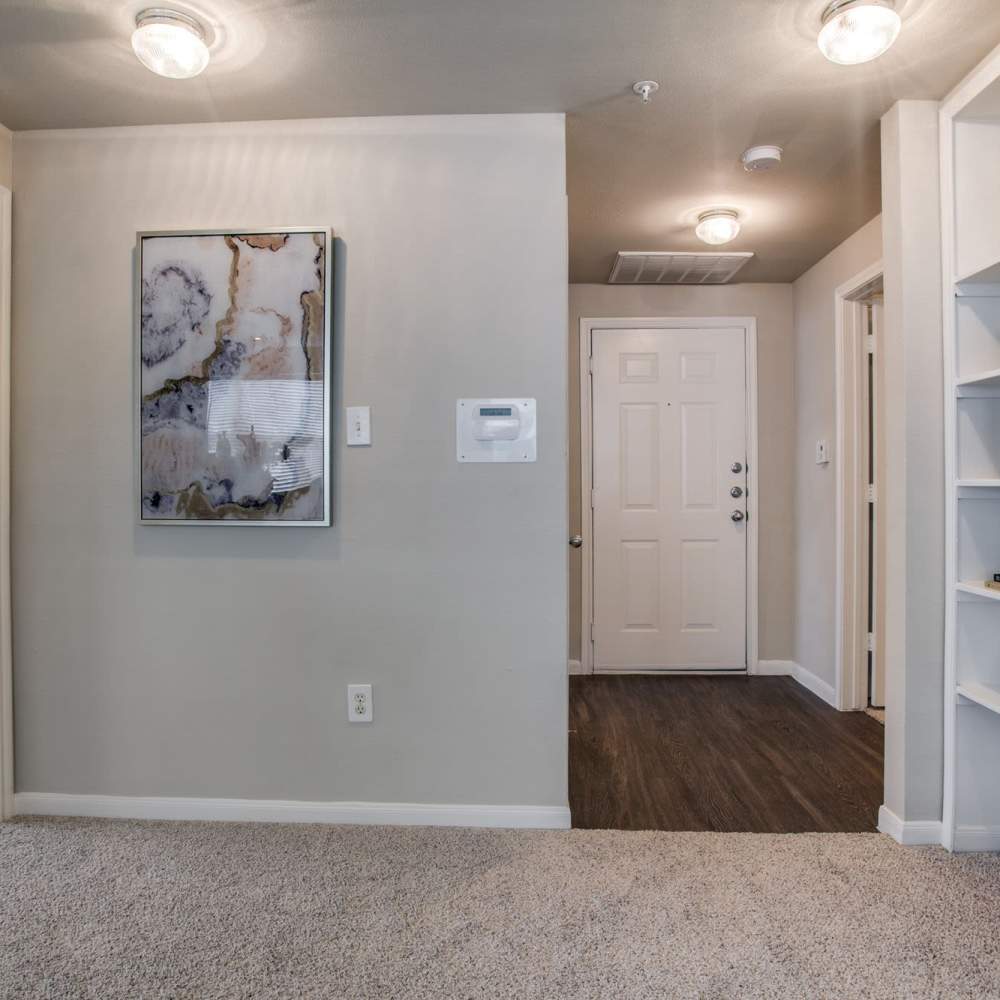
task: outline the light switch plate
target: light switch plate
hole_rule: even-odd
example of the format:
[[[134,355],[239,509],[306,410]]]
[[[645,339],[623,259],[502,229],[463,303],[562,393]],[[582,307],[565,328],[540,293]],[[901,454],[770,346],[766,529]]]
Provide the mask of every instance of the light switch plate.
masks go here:
[[[346,408],[347,422],[347,446],[367,446],[371,444],[371,422],[369,406],[355,406]]]

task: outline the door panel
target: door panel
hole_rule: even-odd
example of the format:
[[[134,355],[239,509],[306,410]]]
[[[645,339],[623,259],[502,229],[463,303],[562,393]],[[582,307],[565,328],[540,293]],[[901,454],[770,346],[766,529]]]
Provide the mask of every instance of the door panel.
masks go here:
[[[621,437],[621,471],[622,505],[625,510],[656,509],[658,505],[660,476],[659,471],[659,413],[656,404],[642,403],[638,404],[622,404],[620,415]]]
[[[746,487],[746,474],[730,472],[733,462],[746,463],[746,391],[745,332],[741,329],[595,330],[593,336],[594,602],[594,661],[596,670],[665,670],[746,669],[746,521],[732,521],[732,511],[746,512],[746,497],[731,498],[733,486]]]

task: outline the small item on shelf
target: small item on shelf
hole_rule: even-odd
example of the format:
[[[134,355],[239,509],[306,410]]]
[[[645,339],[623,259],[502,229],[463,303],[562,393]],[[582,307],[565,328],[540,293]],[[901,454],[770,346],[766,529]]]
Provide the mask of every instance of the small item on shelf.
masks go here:
[[[1000,590],[1000,573],[994,573],[992,579],[985,581],[985,586],[990,589]]]

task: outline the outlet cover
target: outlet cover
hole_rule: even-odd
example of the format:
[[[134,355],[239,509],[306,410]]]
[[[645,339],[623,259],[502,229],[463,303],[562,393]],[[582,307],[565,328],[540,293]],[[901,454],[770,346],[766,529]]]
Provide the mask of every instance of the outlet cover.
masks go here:
[[[368,684],[348,684],[348,721],[354,723],[369,723],[373,721],[372,685]]]

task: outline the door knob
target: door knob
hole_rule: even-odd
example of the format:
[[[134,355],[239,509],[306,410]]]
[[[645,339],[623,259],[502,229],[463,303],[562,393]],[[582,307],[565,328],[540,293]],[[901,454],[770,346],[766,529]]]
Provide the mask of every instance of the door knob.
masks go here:
[[[738,460],[732,464],[731,469],[731,473],[737,474],[743,471],[743,465]]]
[[[731,515],[732,521],[736,522],[740,522],[744,520],[745,516],[742,510],[734,510]]]
[[[730,495],[734,498],[738,498],[742,496],[743,492],[742,488],[738,486],[734,486],[730,491]]]
[[[581,535],[577,534],[572,536],[569,540],[569,545],[572,547],[577,549],[581,547],[583,543],[583,539]]]

